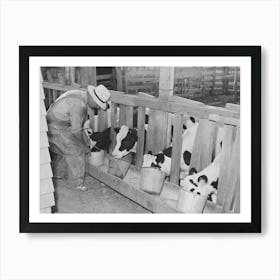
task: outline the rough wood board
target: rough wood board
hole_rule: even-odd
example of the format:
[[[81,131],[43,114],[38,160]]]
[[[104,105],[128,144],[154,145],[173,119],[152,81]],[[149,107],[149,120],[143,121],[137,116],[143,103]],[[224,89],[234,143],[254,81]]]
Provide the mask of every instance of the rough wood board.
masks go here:
[[[236,128],[232,126],[228,125],[225,125],[224,130],[225,128],[225,135],[222,148],[222,156],[220,168],[219,182],[218,189],[217,200],[217,204],[223,207],[229,189],[231,184],[231,169],[230,164],[232,156],[232,150],[235,133]]]
[[[197,129],[195,138],[194,143],[193,149],[191,157],[190,168],[194,168],[199,172],[200,170],[201,159],[200,161],[201,154],[201,150],[203,147],[203,138],[204,130],[206,126],[206,120],[201,119],[199,122]]]
[[[137,142],[136,153],[137,158],[136,161],[136,165],[139,167],[141,167],[143,162],[144,144],[145,132],[145,108],[143,107],[139,107],[138,109],[137,128],[137,134],[138,138]]]
[[[154,114],[153,123],[154,121],[153,127],[154,131],[152,140],[153,142],[153,153],[157,153],[161,151],[166,148],[167,138],[168,117],[168,113],[167,113],[163,111],[156,110],[155,109]]]
[[[204,123],[204,127],[202,133],[202,145],[200,151],[200,159],[199,170],[202,170],[208,166],[212,162],[212,158],[215,152],[216,144],[216,138],[217,130],[214,123],[208,120],[201,119],[200,122]]]
[[[113,189],[118,192],[137,203],[143,207],[155,213],[176,213],[176,210],[170,207],[158,196],[151,195],[146,193],[122,180],[108,173],[100,168],[88,164],[87,172],[93,177],[102,182]]]
[[[126,116],[126,124],[129,128],[133,128],[133,106],[126,106],[125,110]]]
[[[49,178],[53,177],[52,171],[49,163],[44,164],[40,165],[40,179],[42,179],[40,180]]]
[[[54,192],[54,190],[53,183],[51,178],[48,178],[40,180],[40,194],[51,193],[49,192]]]
[[[240,112],[240,105],[236,104],[228,103],[226,104],[226,108],[232,111]]]
[[[238,187],[240,178],[240,136],[239,129],[237,129],[235,139],[232,150],[229,168],[230,171],[227,177],[227,190],[225,200],[223,207],[224,211],[227,212],[231,211],[233,208],[233,204],[236,192],[236,188]]]
[[[110,110],[111,127],[111,134],[110,132],[111,142],[112,140],[110,147],[110,152],[112,152],[116,144],[116,134],[114,130],[114,129],[116,126],[116,109],[117,111],[116,105],[115,103],[111,103]]]
[[[200,106],[205,104],[204,103],[197,101],[189,99],[174,95],[175,96],[170,96],[168,99],[168,101],[173,102],[181,103],[189,105],[196,105]]]
[[[199,117],[208,118],[209,114],[214,113],[224,116],[228,117],[232,117],[239,118],[240,113],[236,112],[230,111],[226,109],[217,107],[210,106],[206,106],[197,105],[197,106],[189,104],[183,104],[176,102],[171,102],[163,100],[157,99],[140,98],[140,97],[133,95],[125,95],[111,90],[111,100],[114,102],[127,105],[136,106],[142,106],[147,107],[151,109],[164,111],[164,112],[188,114]]]
[[[184,104],[180,104],[176,102],[168,102],[156,99],[153,100],[145,98],[141,98],[137,96],[133,95],[124,94],[120,92],[115,91],[111,91],[111,101],[116,103],[133,106],[142,106],[147,107],[151,109],[161,110],[166,112],[175,113],[180,113],[185,114],[187,113],[195,117],[208,118],[209,114],[218,114],[222,116],[236,118],[240,118],[240,113],[221,108],[210,106],[196,106]],[[64,91],[75,89],[85,90],[86,89],[73,86],[64,86],[60,84],[56,84],[47,82],[43,82],[43,87],[53,89]]]
[[[171,167],[171,171],[170,182],[175,184],[179,184],[180,171],[182,148],[182,133],[183,119],[183,115],[179,114],[175,114],[174,119],[174,125],[173,144],[172,148]]]
[[[40,148],[40,164],[50,163],[51,161],[49,150],[47,147],[42,147],[44,148]]]
[[[173,95],[174,81],[174,67],[160,67],[159,74],[159,97],[163,99],[168,99],[169,96]]]
[[[239,181],[237,186],[236,189],[235,197],[234,206],[234,213],[240,213],[240,181]]]
[[[46,110],[45,105],[43,99],[41,99],[40,102],[40,115],[46,115]]]
[[[120,110],[119,117],[119,126],[121,127],[122,125],[126,125],[127,121],[125,120],[127,120],[126,115],[126,105],[120,104],[119,106]]]
[[[48,137],[47,136],[46,132],[41,132],[40,135],[40,148],[49,147]]]
[[[99,109],[98,112],[98,131],[101,132],[105,130],[107,127],[108,129],[108,116],[107,112],[101,109]]]
[[[41,132],[48,131],[48,128],[46,120],[46,116],[44,115],[40,115],[40,130]]]
[[[54,196],[53,192],[49,192],[51,193],[48,193],[40,195],[40,209],[46,208],[55,205]]]
[[[45,214],[43,213],[50,214],[51,212],[51,207],[47,207],[47,208],[40,209],[40,213]]]

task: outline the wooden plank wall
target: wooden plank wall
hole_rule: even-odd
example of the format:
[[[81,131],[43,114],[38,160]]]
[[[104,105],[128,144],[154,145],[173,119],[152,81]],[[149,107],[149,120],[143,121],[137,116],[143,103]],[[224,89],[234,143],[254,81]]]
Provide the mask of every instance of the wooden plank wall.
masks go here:
[[[40,86],[40,213],[51,213],[51,207],[55,205],[54,196],[54,189],[52,179],[51,160],[49,150],[49,144],[47,134],[48,129],[46,119],[46,109],[44,103],[44,98],[45,98],[43,90],[42,84]],[[42,83],[42,75],[41,77],[41,83]]]

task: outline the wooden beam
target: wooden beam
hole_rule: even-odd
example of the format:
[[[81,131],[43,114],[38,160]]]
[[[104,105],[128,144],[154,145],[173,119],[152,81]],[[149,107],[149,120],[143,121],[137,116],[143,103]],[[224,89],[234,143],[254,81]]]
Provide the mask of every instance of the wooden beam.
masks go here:
[[[225,200],[230,188],[231,188],[232,180],[231,174],[232,172],[231,167],[232,151],[235,135],[236,129],[237,128],[231,125],[225,125],[224,128],[225,134],[222,147],[222,155],[220,167],[219,182],[218,187],[217,204],[218,204],[222,207],[224,207]]]
[[[140,168],[141,166],[142,168],[143,159],[145,136],[145,107],[139,107],[138,109],[137,128],[137,134],[138,138],[137,143],[137,150],[136,155],[137,157],[136,162],[136,166]]]
[[[116,91],[111,91],[111,101],[115,103],[120,104],[134,106],[140,106],[147,107],[151,109],[160,110],[167,112],[173,113],[177,113],[193,115],[195,117],[208,118],[209,114],[218,114],[225,117],[240,118],[240,113],[238,112],[231,111],[227,109],[218,107],[210,106],[196,106],[189,104],[182,104],[175,102],[169,102],[164,100],[156,99],[151,99],[139,97],[135,95],[124,95],[123,93]],[[86,90],[81,88],[72,86],[63,86],[59,84],[50,83],[46,82],[43,82],[43,87],[63,91],[74,89]]]
[[[168,99],[168,97],[173,95],[174,81],[174,67],[160,67],[159,78],[159,98],[164,99]]]
[[[240,112],[240,105],[236,104],[228,103],[226,103],[226,108],[232,111]]]
[[[181,157],[182,151],[182,135],[183,119],[183,115],[179,114],[175,114],[174,119],[174,124],[175,122],[174,128],[173,141],[172,152],[171,163],[170,182],[175,184],[179,184],[180,172]]]
[[[116,144],[116,134],[114,130],[114,129],[116,126],[116,112],[117,110],[116,105],[115,103],[111,103],[110,108],[111,127],[111,134],[110,132],[111,142],[112,140],[110,147],[110,152],[112,153],[113,150]]]
[[[119,193],[152,212],[157,213],[177,213],[177,211],[166,204],[163,199],[158,196],[149,194],[141,190],[136,188],[125,182],[121,179],[110,174],[102,170],[98,167],[89,164],[87,167],[87,171],[89,175],[100,181]]]

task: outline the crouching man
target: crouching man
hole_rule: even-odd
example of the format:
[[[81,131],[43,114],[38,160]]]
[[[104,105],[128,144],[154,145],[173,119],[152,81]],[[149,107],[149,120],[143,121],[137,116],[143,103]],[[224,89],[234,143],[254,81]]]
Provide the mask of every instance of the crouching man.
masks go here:
[[[102,84],[96,87],[88,85],[87,91],[77,90],[72,90],[64,93],[51,105],[47,112],[48,134],[49,141],[52,158],[52,167],[54,178],[66,179],[68,185],[83,191],[88,190],[84,185],[86,161],[86,154],[90,152],[88,145],[88,139],[85,134],[83,129],[83,125],[87,118],[87,106],[93,109],[99,107],[104,110],[108,110],[109,106],[108,102],[110,97],[110,93]]]

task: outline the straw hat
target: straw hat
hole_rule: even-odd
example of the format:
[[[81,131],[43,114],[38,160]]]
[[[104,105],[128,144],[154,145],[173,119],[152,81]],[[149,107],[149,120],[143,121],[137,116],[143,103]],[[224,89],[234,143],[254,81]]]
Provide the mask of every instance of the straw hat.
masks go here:
[[[107,108],[107,103],[110,97],[110,93],[108,89],[104,86],[103,85],[99,85],[95,87],[89,84],[87,89],[89,93],[95,102],[104,110],[108,109]]]

